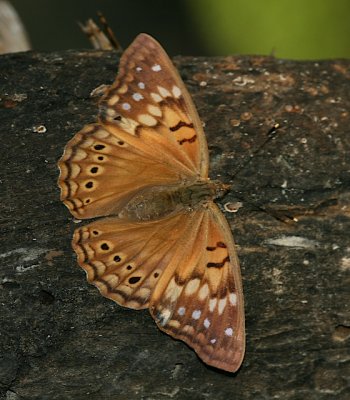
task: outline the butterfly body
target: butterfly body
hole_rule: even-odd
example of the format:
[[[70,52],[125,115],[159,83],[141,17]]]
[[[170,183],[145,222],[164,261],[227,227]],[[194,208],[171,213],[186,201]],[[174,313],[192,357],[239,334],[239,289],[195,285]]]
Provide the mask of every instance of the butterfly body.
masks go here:
[[[124,208],[118,215],[121,218],[127,219],[131,221],[146,221],[159,219],[177,212],[186,211],[190,212],[199,207],[205,207],[206,202],[211,201],[221,193],[223,185],[219,182],[207,180],[200,180],[193,182],[180,182],[178,185],[154,187],[146,189],[131,199]]]
[[[72,245],[77,255],[79,264],[86,272],[88,281],[97,286],[101,294],[128,308],[139,309],[147,308],[161,330],[187,343],[207,364],[232,372],[240,368],[245,348],[244,305],[240,269],[230,228],[214,199],[220,196],[230,187],[208,178],[208,148],[200,119],[183,82],[160,44],[146,34],[140,34],[124,53],[120,61],[118,76],[101,100],[99,121],[87,125],[68,142],[63,155],[59,161],[61,198],[74,217],[81,219],[96,218],[92,223],[79,227],[74,233]]]

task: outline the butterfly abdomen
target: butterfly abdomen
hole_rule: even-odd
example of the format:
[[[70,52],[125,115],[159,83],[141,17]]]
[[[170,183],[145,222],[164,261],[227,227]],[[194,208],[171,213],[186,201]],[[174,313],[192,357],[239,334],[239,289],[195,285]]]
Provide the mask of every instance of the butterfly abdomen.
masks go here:
[[[131,199],[119,214],[119,218],[127,219],[131,221],[146,221],[159,219],[171,213],[176,207],[173,201],[170,191],[163,187],[158,187],[145,190]]]

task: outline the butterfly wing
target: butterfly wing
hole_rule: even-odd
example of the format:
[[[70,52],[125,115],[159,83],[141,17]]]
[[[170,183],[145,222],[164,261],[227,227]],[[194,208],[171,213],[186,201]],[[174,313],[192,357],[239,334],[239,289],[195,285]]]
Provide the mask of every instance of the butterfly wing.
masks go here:
[[[88,280],[97,286],[103,295],[124,306],[137,309],[148,307],[160,329],[190,345],[207,364],[230,371],[236,371],[241,364],[245,344],[243,298],[239,267],[229,226],[216,206],[210,202],[189,212],[184,210],[159,220],[136,222],[110,217],[76,229],[72,243],[80,265],[87,273]],[[59,163],[61,198],[75,217],[88,218],[118,213],[129,200],[144,189],[206,179],[208,172],[208,154],[206,141],[199,118],[188,93],[167,55],[158,43],[148,35],[140,34],[122,56],[117,79],[101,101],[99,122],[85,127],[69,142]]]
[[[185,155],[189,165],[197,174],[204,178],[208,177],[208,153],[206,140],[200,119],[189,94],[179,75],[168,56],[159,43],[147,34],[140,34],[124,53],[120,60],[118,76],[106,95],[102,100],[100,106],[100,117],[102,122],[108,126],[115,126],[119,127],[132,126],[132,133],[142,138],[145,131],[151,130],[156,135],[160,135],[165,138],[174,153]]]
[[[195,350],[199,357],[207,364],[227,371],[234,372],[240,367],[244,354],[245,348],[244,304],[240,270],[232,236],[230,229],[224,217],[215,204],[210,203],[207,208],[197,212],[196,223],[186,235],[189,239],[184,248],[180,249],[161,277],[152,294],[150,305],[150,310],[159,328],[175,338],[182,340]]]
[[[191,224],[195,223],[195,216],[179,213],[160,220],[137,222],[130,222],[117,218],[107,218],[95,221],[90,224],[77,229],[74,234],[72,244],[77,255],[79,265],[86,271],[88,281],[98,287],[102,295],[115,301],[122,306],[137,309],[149,307],[149,298],[161,276],[166,269],[174,254],[174,250],[178,243],[183,242],[190,228]]]
[[[123,306],[136,309],[149,308],[160,329],[174,337],[185,341],[207,364],[232,372],[239,368],[244,354],[245,341],[243,299],[240,271],[229,226],[215,204],[211,203],[207,208],[202,207],[190,213],[183,212],[160,220],[145,222],[129,222],[114,218],[107,218],[76,229],[73,240],[73,247],[77,254],[80,266],[86,271],[89,282],[97,286],[102,294]]]
[[[118,128],[112,131],[99,124],[91,124],[86,126],[71,139],[67,144],[63,155],[59,162],[60,175],[58,182],[61,189],[61,199],[75,217],[83,219],[113,214],[117,214],[132,197],[136,193],[145,188],[160,185],[165,185],[178,182],[185,178],[192,179],[193,173],[191,169],[163,149],[156,135],[151,139],[152,133],[146,133],[143,141]]]
[[[200,176],[206,178],[208,170],[208,153],[206,141],[198,115],[187,91],[182,81],[165,52],[157,42],[148,35],[140,34],[125,52],[121,58],[118,75],[116,80],[100,103],[100,123],[87,125],[69,141],[59,162],[60,174],[58,182],[61,189],[61,199],[75,217],[82,219],[118,213],[134,194],[147,187],[197,179]]]

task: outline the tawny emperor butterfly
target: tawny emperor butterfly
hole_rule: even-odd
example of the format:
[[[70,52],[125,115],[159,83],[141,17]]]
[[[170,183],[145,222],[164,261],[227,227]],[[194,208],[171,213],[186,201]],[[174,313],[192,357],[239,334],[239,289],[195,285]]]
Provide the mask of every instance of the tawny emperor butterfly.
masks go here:
[[[140,309],[148,307],[159,328],[170,335],[187,343],[205,363],[227,371],[236,371],[240,366],[244,355],[245,339],[243,296],[239,265],[229,225],[213,200],[226,186],[208,178],[208,152],[206,140],[198,114],[180,77],[162,47],[148,35],[140,34],[121,57],[118,76],[101,100],[99,122],[86,126],[69,141],[59,162],[61,198],[74,217],[81,219],[109,216],[75,230],[72,245],[77,254],[79,265],[86,271],[89,282],[97,286],[101,294],[126,307]]]

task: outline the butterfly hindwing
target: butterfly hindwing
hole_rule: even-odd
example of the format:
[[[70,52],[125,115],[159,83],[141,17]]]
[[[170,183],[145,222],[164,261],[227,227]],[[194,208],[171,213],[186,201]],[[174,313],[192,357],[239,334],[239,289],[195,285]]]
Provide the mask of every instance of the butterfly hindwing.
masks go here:
[[[208,208],[198,212],[196,221],[202,221],[195,232],[187,232],[195,241],[189,241],[187,248],[181,249],[181,260],[177,260],[176,265],[169,265],[169,272],[165,270],[153,292],[150,304],[150,310],[160,329],[174,337],[182,340],[195,350],[200,358],[208,364],[232,372],[236,371],[242,362],[245,346],[244,311],[242,286],[239,266],[230,229],[226,221],[217,207],[212,203]]]
[[[189,213],[180,213],[160,220],[147,222],[133,222],[123,221],[118,218],[107,218],[76,229],[73,240],[73,247],[77,254],[79,264],[87,273],[88,281],[98,287],[102,295],[111,299],[123,306],[136,309],[150,307],[151,314],[161,329],[175,338],[182,340],[192,347],[207,364],[230,371],[235,371],[240,365],[244,352],[244,322],[243,299],[239,267],[230,230],[223,216],[215,205]],[[168,239],[164,241],[164,232]]]
[[[177,243],[183,241],[193,221],[193,217],[189,218],[180,213],[160,220],[145,222],[134,222],[124,221],[118,218],[106,218],[77,229],[74,234],[72,245],[78,257],[78,263],[86,271],[88,281],[98,287],[102,295],[109,298],[126,307],[138,309],[148,307],[149,298],[161,276],[167,268],[170,261],[173,257]],[[164,234],[168,236],[164,241]]]

